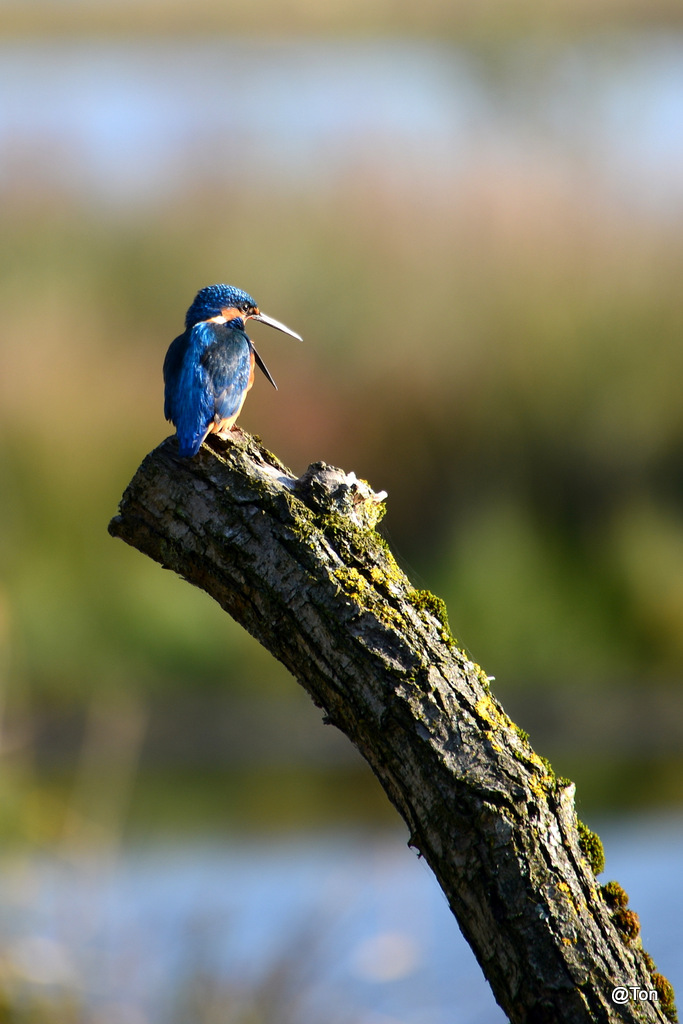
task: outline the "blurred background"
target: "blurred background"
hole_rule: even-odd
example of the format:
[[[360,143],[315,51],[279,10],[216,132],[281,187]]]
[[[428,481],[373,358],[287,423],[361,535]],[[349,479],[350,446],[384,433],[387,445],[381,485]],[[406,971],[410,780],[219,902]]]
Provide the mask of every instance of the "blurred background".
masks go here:
[[[104,1024],[428,1024],[501,1022],[500,1014],[427,869],[406,848],[407,834],[367,767],[278,664],[202,594],[106,534],[123,490],[145,454],[171,432],[163,417],[161,362],[198,287],[221,280],[248,289],[263,309],[305,336],[302,346],[255,324],[253,333],[280,389],[258,378],[240,421],[298,473],[320,458],[389,491],[384,533],[413,583],[444,597],[457,639],[495,680],[494,693],[558,773],[576,780],[578,813],[605,839],[608,877],[622,882],[642,920],[644,944],[673,983],[683,981],[682,896],[668,885],[683,862],[683,345],[683,11],[671,0],[560,1],[390,0],[257,0],[248,6],[211,0],[0,0],[0,347],[1,768],[0,782],[0,1021]]]

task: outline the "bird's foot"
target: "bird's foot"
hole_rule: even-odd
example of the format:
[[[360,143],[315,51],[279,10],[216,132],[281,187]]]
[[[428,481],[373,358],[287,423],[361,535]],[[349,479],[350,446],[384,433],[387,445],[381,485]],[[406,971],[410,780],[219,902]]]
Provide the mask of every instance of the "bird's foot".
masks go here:
[[[245,433],[237,424],[230,427],[222,429],[214,434],[223,440],[233,440],[246,437]]]

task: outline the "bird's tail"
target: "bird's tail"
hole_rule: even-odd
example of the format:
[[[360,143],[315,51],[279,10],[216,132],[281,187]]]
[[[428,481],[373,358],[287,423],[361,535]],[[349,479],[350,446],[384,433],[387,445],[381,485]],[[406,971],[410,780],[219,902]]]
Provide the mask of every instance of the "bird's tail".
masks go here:
[[[192,457],[196,455],[199,450],[209,431],[208,429],[202,433],[198,432],[188,435],[182,434],[178,431],[178,452],[181,457]]]

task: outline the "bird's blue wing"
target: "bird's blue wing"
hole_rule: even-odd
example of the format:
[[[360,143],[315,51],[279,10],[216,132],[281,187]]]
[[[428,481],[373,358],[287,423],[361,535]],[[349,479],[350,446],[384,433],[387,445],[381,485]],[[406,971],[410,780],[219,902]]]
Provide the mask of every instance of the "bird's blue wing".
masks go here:
[[[197,453],[214,413],[213,395],[206,373],[201,364],[201,359],[208,346],[215,340],[211,329],[215,326],[201,322],[174,340],[169,348],[164,363],[165,397],[165,415],[176,427],[179,445],[179,451],[182,456],[191,456]]]
[[[176,427],[179,445],[179,453],[183,456],[192,456],[197,452],[212,420],[228,418],[237,411],[249,381],[251,354],[251,343],[243,331],[228,324],[200,322],[174,340],[168,350],[164,364],[165,396],[165,415]]]
[[[188,343],[188,333],[187,331],[172,342],[166,354],[163,366],[163,377],[165,386],[164,401],[164,417],[175,424],[175,412],[177,404],[177,395],[179,379],[182,368],[183,359]]]
[[[214,404],[214,413],[217,419],[228,419],[238,411],[248,387],[251,370],[251,357],[252,345],[245,332],[228,324],[222,327],[220,339],[206,349],[200,360],[210,382]]]

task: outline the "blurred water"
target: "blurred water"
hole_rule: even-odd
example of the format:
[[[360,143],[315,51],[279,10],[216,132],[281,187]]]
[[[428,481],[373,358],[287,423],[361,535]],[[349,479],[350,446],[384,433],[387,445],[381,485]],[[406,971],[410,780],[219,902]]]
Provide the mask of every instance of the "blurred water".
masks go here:
[[[0,181],[50,185],[110,202],[150,201],[203,181],[303,185],[373,165],[387,177],[407,174],[411,180],[445,180],[486,167],[525,173],[546,164],[560,173],[600,178],[620,196],[654,210],[683,205],[683,34],[604,35],[581,43],[536,41],[482,54],[440,43],[405,41],[271,41],[247,38],[181,42],[30,41],[0,45]]]
[[[274,1019],[299,1023],[340,1020],[362,1024],[448,1024],[456,1006],[458,1024],[496,1024],[504,1021],[431,873],[397,835],[372,840],[335,833],[324,839],[300,837],[287,840],[226,844],[216,842],[160,844],[128,849],[115,861],[43,856],[3,861],[0,883],[2,946],[18,982],[54,992],[62,985],[76,989],[99,1024],[167,1024],[198,981],[218,985],[224,1001],[268,990],[280,1009]],[[683,904],[683,892],[677,882],[683,861],[683,821],[629,820],[600,830],[607,850],[607,870],[601,881],[615,878],[624,886],[641,918],[644,945],[675,986],[683,984],[683,940],[679,925]]]

